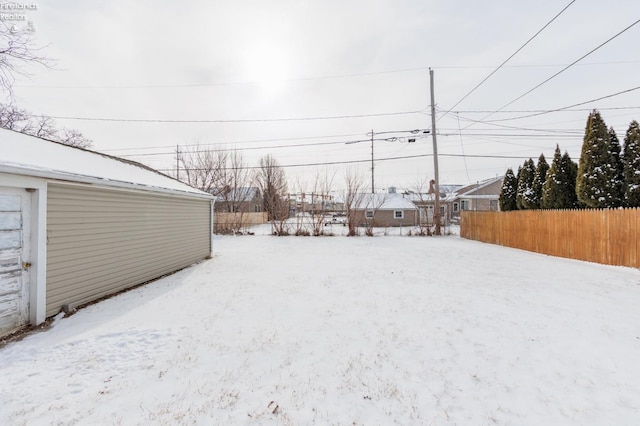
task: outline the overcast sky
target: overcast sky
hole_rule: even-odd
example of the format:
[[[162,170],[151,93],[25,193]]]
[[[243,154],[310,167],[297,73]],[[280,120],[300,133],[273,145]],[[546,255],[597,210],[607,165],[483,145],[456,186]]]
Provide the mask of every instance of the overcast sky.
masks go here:
[[[578,161],[588,109],[599,108],[607,124],[614,127],[622,141],[630,120],[640,120],[640,89],[558,112],[507,121],[496,121],[565,107],[640,87],[640,23],[631,28],[519,100],[491,115],[640,19],[640,2],[636,0],[595,1],[577,0],[514,57],[446,116],[450,109],[572,1],[525,2],[509,0],[472,1],[326,0],[140,1],[39,1],[37,10],[25,12],[46,55],[56,60],[55,69],[30,68],[31,77],[16,81],[16,104],[31,111],[56,117],[57,125],[79,129],[94,142],[93,149],[131,158],[170,173],[175,166],[175,146],[192,144],[243,149],[248,165],[256,165],[259,157],[270,152],[284,165],[370,160],[370,143],[342,143],[369,138],[366,133],[431,129],[429,79],[429,66],[434,70],[441,183],[466,184],[503,174],[507,167],[517,168],[526,158],[544,153],[550,162],[556,143]],[[409,133],[382,133],[376,139],[399,137],[396,141],[375,140],[375,175],[377,191],[390,186],[411,187],[434,175],[432,138],[424,136],[409,144],[406,139]],[[285,168],[291,181],[306,180],[319,170],[336,174],[336,189],[340,189],[347,164]],[[354,163],[366,178],[370,182],[370,163]],[[151,120],[144,122],[78,120],[73,118]],[[162,120],[209,121],[197,123],[167,123]],[[384,158],[422,156],[388,161]],[[477,156],[518,157],[512,158],[482,158]]]

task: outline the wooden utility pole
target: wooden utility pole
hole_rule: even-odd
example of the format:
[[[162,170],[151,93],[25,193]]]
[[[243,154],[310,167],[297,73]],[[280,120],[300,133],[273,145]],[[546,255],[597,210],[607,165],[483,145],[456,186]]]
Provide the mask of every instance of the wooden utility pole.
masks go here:
[[[430,83],[431,111],[431,116],[432,126],[431,130],[433,142],[434,173],[435,175],[435,203],[434,207],[435,235],[441,235],[440,199],[439,182],[438,155],[437,148],[436,127],[435,106],[434,83],[434,71],[429,67]]]
[[[374,184],[374,132],[372,128],[371,133],[371,190],[372,194],[375,193]]]

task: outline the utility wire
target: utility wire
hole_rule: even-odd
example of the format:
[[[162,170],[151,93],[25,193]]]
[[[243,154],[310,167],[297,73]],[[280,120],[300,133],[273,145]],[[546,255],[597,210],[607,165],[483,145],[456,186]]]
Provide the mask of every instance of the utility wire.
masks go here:
[[[574,107],[583,105],[598,101],[634,91],[639,90],[640,86],[637,86],[632,88],[597,98],[560,108],[538,112],[532,114],[521,116],[502,119],[491,120],[487,121],[478,121],[485,124],[489,124],[498,122],[515,120],[543,115],[549,113],[567,110]],[[602,110],[611,109],[622,109],[620,108],[602,108]],[[640,108],[640,107],[633,107],[636,108]]]
[[[497,110],[485,116],[479,121],[482,122],[487,118],[502,110],[512,104],[521,99],[559,75],[576,64],[580,61],[593,53],[604,46],[630,29],[634,26],[640,23],[640,18],[625,28],[596,47],[570,64],[566,66],[557,72],[540,83],[514,99],[501,107]],[[468,126],[465,129],[474,125],[476,123],[473,123]]]
[[[217,145],[230,145],[259,142],[268,142],[300,140],[321,139],[328,138],[357,136],[361,133],[355,134],[345,134],[335,135],[313,136],[299,137],[287,138],[265,139],[258,139],[239,141],[218,142],[199,144],[200,143],[190,144],[178,144],[182,147],[186,147],[195,146],[199,147]],[[157,149],[164,149],[166,148],[175,149],[176,145],[153,146],[151,147],[131,148],[110,149],[104,150],[100,150],[100,152],[129,151],[134,150]],[[244,148],[237,148],[240,149],[246,149]],[[235,148],[229,148],[232,149],[237,149]]]
[[[530,38],[512,54],[497,67],[481,81],[472,89],[459,100],[442,116],[439,119],[447,115],[458,105],[474,92],[491,77],[499,70],[510,60],[517,54],[533,40],[552,23],[572,5],[576,0],[573,0],[568,4]]]
[[[195,154],[209,152],[240,151],[278,149],[295,148],[331,145],[346,145],[360,143],[371,143],[371,138],[357,140],[324,142],[301,144],[277,145],[272,145],[255,147],[237,148],[200,149],[188,150],[183,151],[182,154]],[[456,132],[438,132],[438,136],[480,136],[532,138],[572,138],[578,136],[578,134],[526,134],[522,133],[516,134],[476,133],[464,133],[459,130]],[[176,155],[174,150],[169,152],[164,152],[146,153],[118,155],[119,157],[126,158],[150,157]],[[399,137],[396,141],[391,138],[385,139],[375,139],[375,141],[379,141],[398,142],[403,144],[403,147],[399,149],[396,153],[408,147],[412,143],[404,142]],[[165,146],[160,148],[165,149],[170,148],[175,149],[175,146]],[[137,148],[127,148],[127,150],[134,150]],[[184,145],[179,146],[184,148]]]
[[[240,123],[263,122],[307,121],[360,118],[371,117],[390,116],[418,114],[422,111],[404,111],[402,112],[379,113],[369,114],[349,115],[331,116],[288,118],[258,119],[249,119],[205,120],[189,120],[167,119],[135,119],[113,118],[85,117],[63,116],[48,116],[55,119],[89,121],[116,122],[130,122],[153,123]]]
[[[537,110],[503,110],[499,112],[504,113],[546,113],[562,111],[569,112],[591,111],[591,108],[586,108],[568,109],[571,107],[564,107],[564,108],[548,110],[539,109]],[[610,110],[619,110],[640,109],[640,106],[627,106],[625,107],[613,107],[597,108],[601,111]],[[459,110],[455,113],[472,114],[470,113],[484,114],[492,112],[492,110]],[[605,97],[596,99],[598,100],[613,96],[614,95],[610,95]],[[596,100],[586,101],[585,103],[592,102]],[[491,120],[487,122],[493,122],[499,120]],[[441,111],[445,111],[442,108]]]
[[[342,161],[328,162],[306,163],[296,164],[280,165],[281,168],[308,167],[317,166],[348,164],[365,163],[370,163],[371,159],[366,159],[362,160],[356,160]],[[438,156],[449,157],[484,158],[522,159],[530,158],[528,156],[515,156],[493,155],[478,155],[446,154],[440,154],[439,152]],[[376,161],[389,161],[419,158],[430,157],[434,154],[422,154],[418,155],[392,157],[376,158]],[[220,170],[236,170],[240,169],[245,170],[258,169],[262,168],[259,166],[245,166],[247,167],[235,168],[223,168]],[[206,171],[206,168],[201,168],[181,167],[181,170],[198,171]],[[157,169],[158,171],[165,172],[172,171],[175,169]]]
[[[239,81],[235,82],[207,83],[195,83],[143,85],[87,85],[81,86],[59,85],[15,85],[14,87],[29,89],[61,89],[65,90],[70,89],[155,89],[178,88],[197,88],[248,85],[260,84],[259,82],[251,81]],[[443,70],[450,69],[488,69],[495,68],[495,65],[474,65],[452,66],[442,65],[444,66],[419,67],[363,73],[341,74],[324,76],[283,79],[284,82],[327,80],[336,79],[362,77],[389,74],[412,72],[421,71],[426,71],[430,68]],[[527,64],[522,65],[503,65],[502,68],[544,68],[565,66],[566,64]],[[629,61],[616,61],[584,63],[579,65],[585,66],[638,63],[640,60],[631,60]]]
[[[463,155],[465,154],[464,150],[464,146],[463,142],[461,129],[460,124],[460,117],[458,112],[456,115],[457,116],[458,130],[460,138],[460,141],[461,151]],[[464,157],[464,162],[465,170],[468,180],[470,181],[468,166],[467,164],[466,157]]]

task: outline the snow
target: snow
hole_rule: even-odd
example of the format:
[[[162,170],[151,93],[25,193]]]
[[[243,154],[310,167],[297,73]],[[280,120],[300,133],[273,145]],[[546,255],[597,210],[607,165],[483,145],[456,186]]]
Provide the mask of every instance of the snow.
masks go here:
[[[416,210],[417,208],[413,202],[407,198],[405,198],[403,194],[391,193],[377,193],[373,194],[369,193],[365,193],[355,197],[355,199],[352,208],[359,209],[391,210],[397,209],[398,210]]]
[[[0,172],[17,173],[30,176],[62,179],[134,187],[140,189],[148,189],[195,194],[210,197],[210,195],[157,172],[92,151],[74,148],[5,129],[0,129]]]
[[[408,424],[635,425],[640,417],[640,274],[639,270],[567,260],[465,240],[458,237],[277,237],[260,235],[214,238],[214,257],[163,279],[86,308],[67,318],[58,317],[53,327],[0,348],[0,424]]]

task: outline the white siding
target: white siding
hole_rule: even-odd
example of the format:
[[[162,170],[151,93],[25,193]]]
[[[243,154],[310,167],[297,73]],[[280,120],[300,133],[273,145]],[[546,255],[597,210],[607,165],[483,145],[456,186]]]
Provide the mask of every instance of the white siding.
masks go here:
[[[60,311],[63,304],[79,305],[153,279],[187,266],[210,255],[210,200],[204,198],[184,197],[143,192],[97,188],[90,185],[71,185],[54,183],[48,186],[47,223],[47,276],[46,315],[50,316]]]
[[[23,196],[17,195],[18,189],[0,187],[0,336],[11,332],[26,324],[28,319],[28,296],[27,289],[28,283],[23,278],[23,238],[25,231],[23,227]]]

